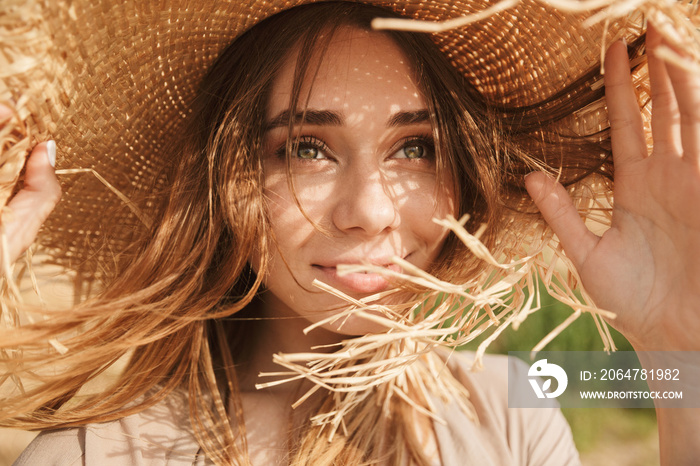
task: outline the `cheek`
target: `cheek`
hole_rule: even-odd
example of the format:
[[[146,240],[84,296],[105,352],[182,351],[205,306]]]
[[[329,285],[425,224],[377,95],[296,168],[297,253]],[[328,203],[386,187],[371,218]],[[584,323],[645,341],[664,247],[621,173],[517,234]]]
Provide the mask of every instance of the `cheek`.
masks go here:
[[[308,257],[309,245],[315,241],[319,234],[318,227],[325,224],[324,217],[328,208],[328,195],[322,183],[309,183],[303,176],[295,177],[293,189],[296,194],[296,199],[289,184],[286,172],[281,169],[282,173],[271,173],[266,175],[264,190],[266,210],[275,242],[271,249],[271,272],[290,269],[293,274],[304,270]],[[298,206],[302,205],[303,213]]]
[[[448,186],[441,189],[436,197],[435,203],[437,207],[434,218],[441,219],[445,219],[449,216],[454,217],[458,215],[456,196],[454,188],[452,186]],[[449,234],[446,228],[443,227],[432,221],[431,224],[438,230],[434,233],[437,237],[436,248],[434,254],[433,259],[439,254],[445,241]]]
[[[328,193],[324,191],[324,186],[320,183],[312,184],[310,188],[301,177],[295,178],[293,188],[289,184],[286,173],[277,173],[266,176],[264,191],[267,212],[273,231],[277,236],[277,241],[283,241],[291,237],[304,236],[315,230],[311,221],[319,223],[322,219],[324,210],[328,201]]]
[[[288,250],[293,250],[294,244],[300,242],[306,233],[306,227],[308,223],[297,207],[285,175],[268,175],[266,179],[264,191],[266,211],[275,240],[276,244],[272,251],[274,256],[279,252],[286,256]]]
[[[433,219],[444,219],[448,216],[456,214],[455,199],[452,188],[438,187],[433,178],[430,182],[425,182],[415,186],[415,189],[406,190],[401,211],[402,222],[409,227],[413,234],[421,240],[429,250],[439,249],[447,236],[445,229],[433,221]]]
[[[284,176],[275,174],[271,175],[267,175],[265,179],[265,183],[263,192],[265,201],[265,209],[273,231],[276,232],[280,227],[280,222],[289,222],[286,216],[294,202],[291,192]]]

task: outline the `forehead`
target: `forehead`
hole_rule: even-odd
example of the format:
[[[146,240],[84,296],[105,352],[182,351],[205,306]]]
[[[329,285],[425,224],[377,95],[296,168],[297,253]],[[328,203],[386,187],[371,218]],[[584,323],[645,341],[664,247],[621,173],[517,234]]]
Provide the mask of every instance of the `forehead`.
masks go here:
[[[350,27],[342,27],[335,32],[322,58],[316,52],[311,60],[307,77],[303,82],[299,106],[304,107],[306,97],[311,89],[308,108],[346,111],[369,110],[397,112],[425,108],[424,98],[418,88],[413,67],[393,40],[383,33]],[[283,64],[273,83],[267,113],[268,118],[288,109],[298,53],[298,48]]]

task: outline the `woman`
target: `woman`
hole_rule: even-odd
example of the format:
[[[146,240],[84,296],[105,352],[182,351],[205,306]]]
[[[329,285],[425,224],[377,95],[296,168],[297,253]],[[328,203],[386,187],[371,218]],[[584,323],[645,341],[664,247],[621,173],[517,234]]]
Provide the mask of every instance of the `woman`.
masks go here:
[[[568,146],[565,163],[588,151],[568,176],[573,179],[605,167],[593,154],[605,150],[605,141],[556,137],[560,133],[541,122],[528,130],[524,122],[532,107],[513,116],[488,104],[423,35],[369,31],[369,20],[386,12],[342,3],[299,7],[258,23],[223,52],[202,83],[187,130],[172,145],[176,159],[153,187],[156,217],[136,252],[126,250],[101,297],[33,327],[2,344],[23,347],[82,328],[79,336],[59,339],[69,351],[55,359],[68,367],[42,387],[7,402],[7,414],[34,428],[114,421],[42,436],[20,461],[45,462],[44,452],[60,450],[65,461],[122,462],[135,455],[192,463],[209,459],[218,463],[359,463],[367,461],[451,464],[464,459],[453,435],[456,429],[468,430],[466,450],[479,451],[474,462],[575,463],[571,440],[557,412],[532,415],[505,410],[505,398],[488,396],[505,382],[497,371],[467,376],[458,366],[443,376],[469,389],[473,406],[443,428],[426,414],[430,400],[409,391],[407,400],[382,397],[382,385],[357,401],[330,442],[308,418],[315,413],[323,416],[337,406],[336,397],[305,383],[254,393],[259,371],[274,371],[273,353],[303,353],[353,336],[386,332],[386,316],[401,322],[407,314],[344,315],[345,300],[310,287],[317,278],[355,299],[388,291],[392,283],[384,275],[398,271],[392,256],[454,282],[481,266],[460,243],[430,219],[471,212],[469,230],[486,221],[485,244],[496,244],[506,209],[518,201],[516,176],[541,165]],[[615,202],[612,228],[600,239],[587,230],[563,187],[541,172],[529,175],[524,183],[573,262],[598,306],[618,312],[616,323],[638,350],[694,350],[693,280],[693,195],[697,190],[697,77],[650,56],[654,117],[654,151],[649,158],[624,46],[616,42],[608,53],[605,79],[615,166]],[[28,246],[59,196],[45,146],[38,147],[28,161],[24,188],[10,202],[16,218],[5,226],[12,243],[6,250],[13,261]],[[659,410],[663,460],[669,464],[689,464],[695,454],[690,410]],[[97,397],[81,400],[73,395],[84,383],[136,346],[118,384]],[[546,114],[554,122],[596,99],[594,93],[578,101],[536,108],[534,121]],[[338,264],[364,262],[383,268],[383,273],[338,273]],[[309,389],[310,396],[301,413],[290,413],[289,404]],[[379,302],[390,306],[407,300],[405,293],[393,293]],[[181,423],[188,404],[196,442]],[[650,29],[647,45],[652,51],[662,39]],[[306,335],[302,331],[310,322],[322,325]],[[659,315],[661,302],[676,318]],[[516,433],[497,426],[522,425]],[[583,84],[574,82],[567,92],[579,91]],[[387,398],[391,404],[383,410],[376,405]],[[475,412],[482,428],[467,417]],[[546,141],[535,145],[533,135]]]

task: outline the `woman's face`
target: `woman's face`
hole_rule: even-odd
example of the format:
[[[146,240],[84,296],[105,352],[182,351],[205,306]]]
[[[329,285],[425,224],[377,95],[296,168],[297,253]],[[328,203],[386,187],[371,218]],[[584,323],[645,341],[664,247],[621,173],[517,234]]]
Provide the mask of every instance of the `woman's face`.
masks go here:
[[[395,255],[421,268],[427,268],[440,250],[447,234],[431,219],[453,213],[452,193],[437,182],[432,132],[426,103],[415,83],[413,70],[396,45],[382,34],[346,27],[336,32],[313,80],[304,119],[300,114],[295,117],[293,135],[298,136],[299,148],[291,155],[292,191],[286,169],[285,146],[288,136],[288,113],[296,57],[292,56],[283,65],[273,85],[267,111],[263,161],[265,181],[264,191],[273,232],[277,242],[265,283],[268,290],[264,300],[275,315],[300,315],[313,322],[326,318],[345,302],[312,286],[314,278],[322,281],[353,297],[363,297],[386,289],[390,283],[379,274],[352,274],[340,277],[336,268],[339,264],[370,263],[399,270],[390,260]],[[379,329],[356,318],[345,322],[340,333],[359,334]],[[311,82],[303,85],[299,107],[304,108]]]

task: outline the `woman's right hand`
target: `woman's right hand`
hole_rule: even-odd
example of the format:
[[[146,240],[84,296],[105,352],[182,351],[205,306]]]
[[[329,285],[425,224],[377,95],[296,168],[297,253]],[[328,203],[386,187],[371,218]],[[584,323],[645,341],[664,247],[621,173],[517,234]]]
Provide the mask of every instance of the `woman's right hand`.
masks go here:
[[[7,238],[7,251],[9,262],[13,264],[34,241],[41,226],[58,202],[61,196],[61,189],[55,174],[55,144],[52,140],[36,146],[26,162],[23,187],[11,199],[7,206],[11,211],[9,215],[2,215],[5,222],[2,226]],[[5,120],[13,114],[7,106],[0,105],[0,122]],[[4,262],[3,255],[5,251],[0,247],[0,259]]]

